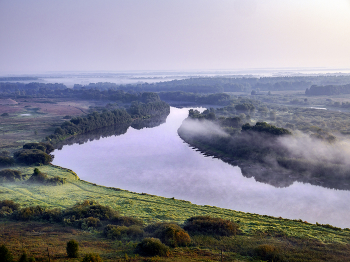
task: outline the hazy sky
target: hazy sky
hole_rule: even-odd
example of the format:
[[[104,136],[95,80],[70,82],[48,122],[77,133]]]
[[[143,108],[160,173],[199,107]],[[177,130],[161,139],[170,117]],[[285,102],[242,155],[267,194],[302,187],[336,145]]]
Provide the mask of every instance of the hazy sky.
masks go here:
[[[222,69],[296,67],[350,68],[350,0],[93,0],[0,0],[0,73],[52,71],[139,70],[175,70]]]

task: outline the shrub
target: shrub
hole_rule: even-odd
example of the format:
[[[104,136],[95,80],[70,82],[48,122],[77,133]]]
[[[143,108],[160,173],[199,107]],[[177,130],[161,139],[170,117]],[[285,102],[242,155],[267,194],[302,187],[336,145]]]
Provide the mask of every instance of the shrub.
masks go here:
[[[186,246],[190,244],[191,240],[191,239],[187,232],[184,231],[180,226],[176,224],[164,223],[159,223],[148,226],[145,230],[151,233],[154,237],[158,238],[164,243],[169,246],[175,247],[178,246]]]
[[[84,229],[91,228],[89,227],[95,228],[100,227],[102,225],[99,219],[97,218],[91,217],[89,217],[84,219],[83,218],[81,228]]]
[[[5,169],[0,171],[0,182],[13,182],[24,179],[23,178],[23,176],[22,176],[20,171],[8,169]]]
[[[102,262],[102,260],[98,254],[88,253],[90,254],[86,254],[82,260],[82,262]]]
[[[3,262],[11,262],[13,261],[13,257],[11,253],[5,245],[1,245],[3,246],[0,246],[0,261]]]
[[[22,149],[20,150],[15,152],[14,155],[15,160],[19,163],[26,164],[26,165],[37,164],[44,164],[44,165],[48,164],[53,160],[53,156],[46,153],[41,150],[37,149]]]
[[[158,239],[156,238],[144,238],[136,247],[135,252],[141,255],[148,256],[168,256],[169,254],[169,248]]]
[[[67,242],[67,246],[66,249],[68,257],[72,258],[76,258],[78,257],[78,253],[79,247],[78,242],[74,240],[71,240]]]
[[[263,245],[258,246],[255,250],[256,255],[260,257],[261,259],[269,261],[276,261],[280,260],[278,258],[277,248],[275,246],[267,244],[263,244]]]
[[[11,200],[4,200],[0,201],[0,217],[3,216],[11,215],[13,212],[19,209],[19,204],[18,204]]]
[[[26,253],[24,252],[21,256],[19,260],[19,262],[29,262],[29,260]]]
[[[35,168],[33,173],[31,177],[29,178],[27,182],[30,183],[38,183],[48,185],[52,185],[56,186],[57,185],[61,185],[66,183],[66,179],[65,178],[61,178],[57,176],[50,178],[47,175],[47,174],[40,172],[41,171],[37,168]]]
[[[12,157],[6,156],[0,156],[0,167],[4,167],[14,165],[15,161]]]
[[[111,225],[107,225],[104,229],[104,235],[108,238],[112,239],[116,239],[120,240],[124,238],[138,239],[139,238],[143,237],[144,233],[143,229],[141,227],[137,226],[130,226],[130,227]]]
[[[47,143],[42,142],[38,143],[25,143],[27,144],[23,145],[23,149],[37,149],[42,151],[48,154],[54,151],[54,147],[51,144]]]
[[[104,220],[112,220],[119,216],[119,213],[107,206],[103,206],[98,203],[96,201],[92,201],[86,200],[82,203],[79,202],[65,212],[65,216],[66,218],[70,217],[72,222],[72,220],[77,220],[91,217],[100,219],[101,221]]]
[[[112,221],[114,224],[122,226],[126,226],[128,227],[134,225],[139,226],[143,226],[143,221],[137,218],[130,217],[124,216],[120,216],[122,217],[115,217]]]
[[[184,229],[191,233],[196,234],[210,235],[229,236],[236,235],[238,231],[238,225],[232,221],[219,218],[216,218],[208,216],[195,216],[197,217],[192,217],[186,220],[185,222]]]
[[[24,221],[33,220],[38,220],[42,218],[45,212],[45,210],[43,207],[37,206],[33,206],[29,207],[23,208],[19,210],[15,214],[16,219],[21,220],[26,220]]]

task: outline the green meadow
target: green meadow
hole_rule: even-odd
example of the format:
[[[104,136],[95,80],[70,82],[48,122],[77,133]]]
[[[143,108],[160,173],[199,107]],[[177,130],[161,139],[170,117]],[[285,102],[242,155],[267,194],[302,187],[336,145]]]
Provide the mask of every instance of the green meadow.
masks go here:
[[[181,224],[190,217],[195,216],[210,216],[228,219],[238,223],[243,234],[247,235],[266,234],[279,234],[285,236],[304,238],[316,239],[322,242],[350,243],[350,230],[346,229],[336,230],[318,225],[299,220],[292,220],[242,212],[205,205],[195,205],[188,201],[162,197],[143,193],[137,193],[117,188],[110,188],[98,185],[82,180],[71,170],[52,165],[40,166],[39,170],[49,176],[58,176],[66,179],[67,183],[61,186],[45,186],[38,184],[29,184],[25,182],[6,183],[0,184],[0,199],[12,200],[21,204],[21,207],[34,206],[38,205],[48,208],[67,208],[72,206],[77,202],[82,202],[85,200],[94,200],[103,205],[109,206],[123,215],[140,218],[147,224],[157,222],[173,222]],[[20,171],[24,174],[32,175],[34,167],[16,167],[15,169]]]

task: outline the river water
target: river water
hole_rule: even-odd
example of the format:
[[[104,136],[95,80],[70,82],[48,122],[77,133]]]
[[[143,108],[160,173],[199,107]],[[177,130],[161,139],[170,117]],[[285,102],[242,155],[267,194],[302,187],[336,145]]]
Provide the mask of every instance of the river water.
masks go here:
[[[347,202],[350,198],[350,191],[337,190],[296,182],[285,188],[277,188],[271,185],[258,182],[253,178],[247,178],[242,175],[239,167],[235,167],[214,158],[206,157],[190,147],[179,138],[177,130],[188,114],[188,109],[173,108],[165,123],[157,127],[137,130],[130,126],[125,134],[118,136],[112,136],[80,144],[66,145],[60,150],[55,150],[53,164],[74,170],[81,179],[101,185],[119,188],[140,193],[145,193],[191,201],[193,203],[203,205],[209,205],[253,213],[263,214],[292,219],[300,219],[313,223],[331,224],[340,227],[350,227],[350,221],[347,217],[350,213],[350,206]]]

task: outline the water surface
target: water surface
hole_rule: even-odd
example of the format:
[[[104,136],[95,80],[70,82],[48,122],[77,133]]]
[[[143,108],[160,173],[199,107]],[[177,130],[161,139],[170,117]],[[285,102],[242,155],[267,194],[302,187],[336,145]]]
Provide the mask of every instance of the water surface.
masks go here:
[[[55,150],[53,164],[69,168],[75,171],[81,179],[101,185],[120,188],[131,191],[188,200],[195,204],[210,205],[253,213],[263,214],[293,219],[300,219],[313,223],[318,222],[324,224],[326,223],[341,227],[350,227],[348,216],[350,212],[350,206],[348,202],[350,195],[349,191],[329,189],[318,186],[296,182],[286,188],[277,188],[267,184],[256,182],[254,178],[247,178],[242,175],[239,167],[235,167],[216,159],[205,156],[191,148],[178,137],[177,130],[188,113],[188,109],[171,108],[171,112],[165,123],[157,127],[138,130],[129,127],[125,134],[103,138],[82,144],[66,145],[60,150]]]

